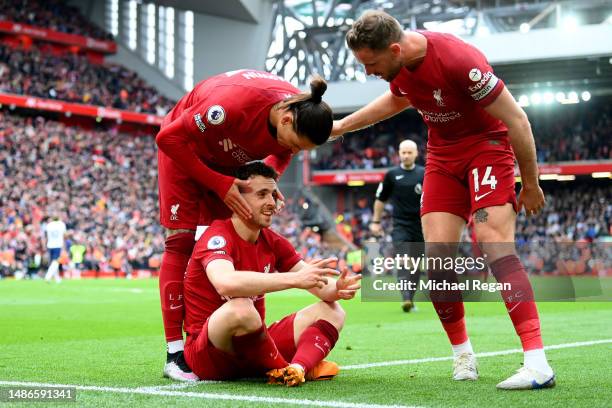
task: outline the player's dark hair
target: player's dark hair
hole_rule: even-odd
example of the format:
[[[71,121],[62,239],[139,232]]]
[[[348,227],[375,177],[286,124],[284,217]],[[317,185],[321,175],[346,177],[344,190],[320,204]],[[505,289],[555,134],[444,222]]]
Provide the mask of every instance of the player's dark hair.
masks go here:
[[[235,177],[241,180],[247,180],[253,176],[261,176],[267,178],[271,178],[277,180],[279,176],[275,169],[267,165],[262,161],[253,161],[241,166],[237,169],[235,173]]]
[[[383,11],[375,10],[368,10],[355,22],[346,34],[346,41],[347,45],[353,52],[361,49],[366,48],[376,51],[387,49],[393,43],[399,42],[403,34],[403,30],[398,20]]]
[[[327,84],[325,80],[319,76],[316,76],[311,79],[310,86],[311,92],[294,95],[281,102],[279,109],[286,108],[293,113],[293,129],[298,135],[307,137],[310,141],[316,145],[322,145],[327,141],[331,133],[333,122],[333,114],[332,110],[328,104],[321,99],[327,88]]]

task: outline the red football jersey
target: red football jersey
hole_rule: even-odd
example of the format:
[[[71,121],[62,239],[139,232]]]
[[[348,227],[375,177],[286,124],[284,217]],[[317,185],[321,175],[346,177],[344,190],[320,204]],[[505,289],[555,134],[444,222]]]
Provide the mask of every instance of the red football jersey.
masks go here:
[[[423,31],[418,31],[427,38],[427,50],[423,62],[413,71],[404,68],[390,84],[391,91],[395,96],[405,96],[420,113],[428,127],[428,154],[444,154],[462,152],[485,139],[507,137],[507,127],[499,120],[488,114],[483,108],[492,103],[504,88],[504,83],[494,73],[485,56],[476,48],[451,34]]]
[[[270,107],[287,97],[300,93],[300,90],[278,76],[269,73],[251,70],[238,70],[217,75],[198,83],[193,90],[182,98],[167,116],[164,122],[182,121],[184,130],[193,146],[198,157],[211,168],[227,175],[233,175],[233,170],[241,165],[250,161],[263,159],[270,155],[286,158],[287,164],[291,156],[291,150],[280,146],[270,132],[268,122]]]
[[[235,230],[231,219],[214,221],[197,242],[188,266],[184,282],[184,297],[186,310],[185,323],[185,331],[190,334],[198,333],[210,315],[227,301],[216,290],[209,280],[205,270],[210,262],[217,259],[224,259],[232,262],[236,271],[250,271],[268,273],[288,271],[300,261],[301,257],[295,250],[288,240],[267,228],[262,229],[259,237],[256,243],[247,242],[240,237]],[[265,318],[265,303],[264,294],[252,298],[263,322]]]

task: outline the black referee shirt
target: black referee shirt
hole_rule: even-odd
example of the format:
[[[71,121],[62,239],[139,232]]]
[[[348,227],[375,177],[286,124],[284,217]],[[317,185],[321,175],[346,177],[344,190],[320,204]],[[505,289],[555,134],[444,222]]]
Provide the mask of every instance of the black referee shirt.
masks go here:
[[[387,172],[383,181],[379,186],[376,192],[376,199],[386,202],[390,199],[393,207],[393,211],[392,215],[394,228],[403,227],[412,230],[416,229],[420,232],[421,228],[420,219],[420,205],[422,190],[422,186],[425,170],[423,166],[416,165],[410,170],[405,170],[401,166],[392,169]]]

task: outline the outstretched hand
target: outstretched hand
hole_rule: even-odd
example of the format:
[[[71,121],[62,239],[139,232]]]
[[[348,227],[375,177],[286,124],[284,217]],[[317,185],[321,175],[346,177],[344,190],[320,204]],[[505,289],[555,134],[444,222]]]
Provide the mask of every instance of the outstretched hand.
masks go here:
[[[352,299],[356,294],[357,290],[361,288],[360,280],[363,277],[359,274],[354,274],[350,273],[348,268],[344,268],[337,281],[336,282],[336,287],[338,298],[346,300]]]
[[[296,281],[294,287],[303,289],[322,288],[326,286],[328,282],[328,277],[333,276],[337,276],[340,274],[337,270],[332,268],[331,265],[337,261],[335,258],[329,258],[325,259],[308,262],[305,267],[296,272]]]
[[[279,189],[277,189],[276,192],[275,203],[276,201],[276,210],[275,208],[276,214],[277,214],[281,212],[285,206],[286,197],[285,199],[285,197]]]

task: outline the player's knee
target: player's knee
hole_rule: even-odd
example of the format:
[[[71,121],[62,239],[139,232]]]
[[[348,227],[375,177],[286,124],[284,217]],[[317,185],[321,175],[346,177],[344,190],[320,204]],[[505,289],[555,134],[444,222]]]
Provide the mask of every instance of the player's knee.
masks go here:
[[[492,228],[481,228],[480,233],[476,233],[476,237],[483,254],[486,256],[488,264],[496,260],[506,256],[515,254],[515,246],[513,240],[508,238],[502,233]]]
[[[226,319],[233,329],[248,333],[258,330],[262,324],[261,318],[251,299],[245,298],[236,298],[228,301],[225,306],[226,310]]]
[[[498,229],[493,226],[489,225],[481,225],[476,227],[475,232],[476,240],[480,243],[484,243],[503,242],[503,238],[501,233]]]
[[[343,328],[346,317],[346,313],[339,303],[340,302],[320,302],[321,304],[322,312],[320,318],[329,322],[339,331]]]
[[[428,242],[425,247],[425,251],[428,258],[442,258],[452,256],[457,252],[457,244],[453,242]]]

